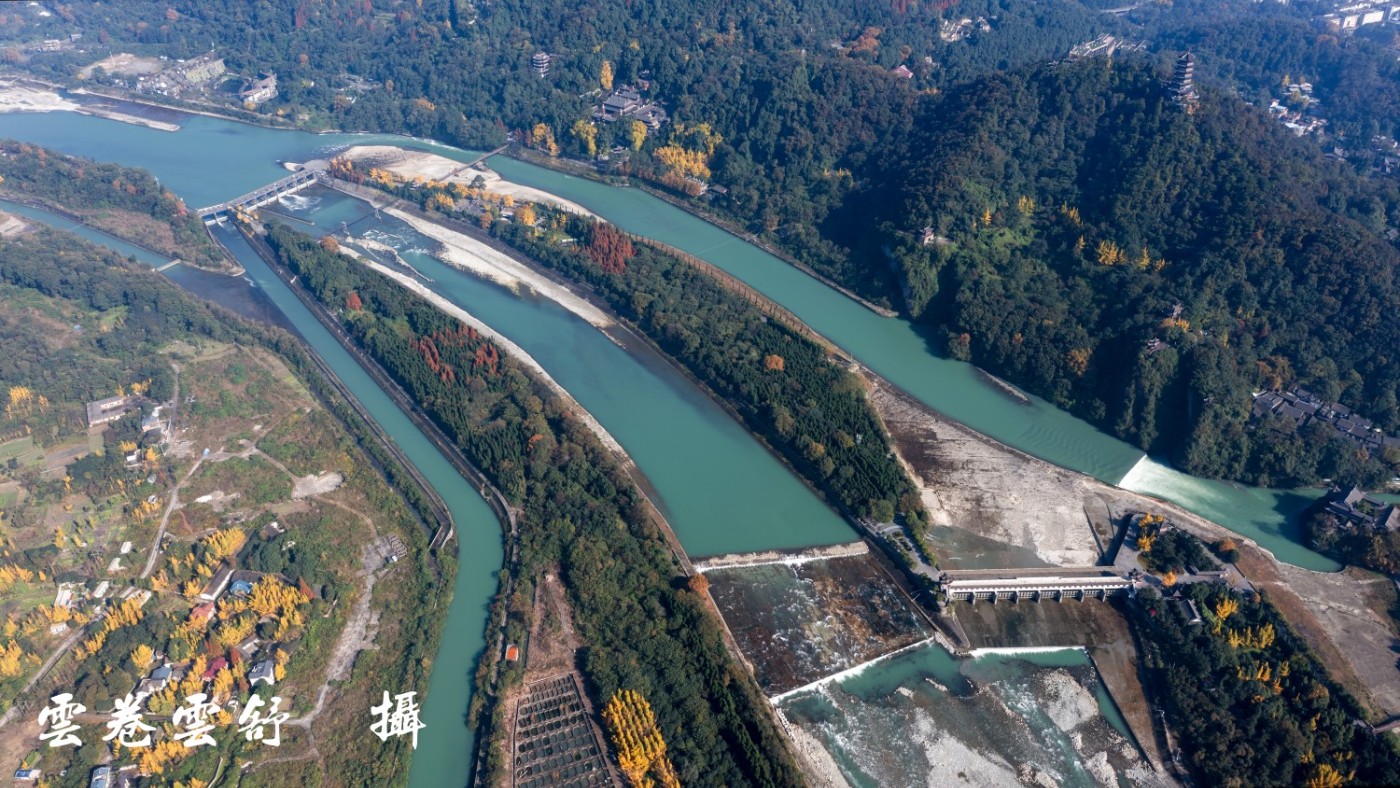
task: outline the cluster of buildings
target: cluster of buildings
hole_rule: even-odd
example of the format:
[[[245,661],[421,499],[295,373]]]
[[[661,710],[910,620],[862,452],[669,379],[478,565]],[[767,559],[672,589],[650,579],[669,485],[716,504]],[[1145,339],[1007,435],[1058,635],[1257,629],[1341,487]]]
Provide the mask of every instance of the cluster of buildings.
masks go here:
[[[60,39],[47,39],[31,44],[25,48],[27,52],[34,53],[49,53],[62,51],[66,49],[71,49],[76,42],[82,37],[82,33],[73,33],[68,40]]]
[[[1110,34],[1104,34],[1094,39],[1078,44],[1071,48],[1068,56],[1069,60],[1076,60],[1101,56],[1108,57],[1119,51],[1128,52],[1138,51],[1145,48],[1145,42],[1133,42],[1118,38]]]
[[[124,395],[84,403],[89,431],[99,431],[107,425],[118,421],[133,413],[139,413],[148,401],[145,397],[137,395]],[[163,413],[170,403],[154,406],[149,414],[142,417],[140,425],[143,434],[153,433],[156,441],[163,442],[168,439],[169,417]],[[127,458],[129,464],[134,464],[137,458],[134,454]]]
[[[1268,108],[1269,114],[1298,136],[1321,134],[1328,122],[1317,114],[1321,104],[1313,97],[1313,85],[1308,82],[1290,82],[1285,85],[1286,95],[1284,99],[1274,99]]]
[[[1346,527],[1384,531],[1393,531],[1400,527],[1400,508],[1393,504],[1386,504],[1368,495],[1359,488],[1353,486],[1346,489],[1335,487],[1331,489],[1324,500],[1323,512],[1334,517]]]
[[[103,580],[90,590],[81,582],[69,582],[59,583],[54,600],[53,606],[76,610],[82,609],[89,602],[94,603],[90,608],[90,613],[101,609],[95,604],[109,595],[112,601],[125,600],[134,596],[142,606],[153,597],[153,592],[130,585],[114,590],[110,581]],[[68,629],[67,623],[59,623],[50,626],[50,634],[60,634]]]
[[[657,131],[668,119],[665,110],[655,102],[641,97],[642,88],[625,85],[614,90],[594,109],[592,116],[596,121],[613,122],[626,119],[641,120],[651,132]]]
[[[1353,440],[1374,454],[1379,454],[1383,449],[1400,448],[1400,438],[1387,436],[1369,420],[1355,413],[1340,403],[1327,403],[1301,387],[1280,392],[1264,391],[1255,394],[1252,406],[1252,420],[1256,422],[1268,418],[1277,418],[1289,420],[1300,429],[1311,423],[1318,422],[1328,425],[1342,436]]]
[[[164,68],[157,73],[137,77],[135,89],[141,92],[172,97],[179,97],[193,90],[201,89],[222,78],[227,72],[224,60],[213,53],[209,53],[183,62],[178,60],[172,65]]]
[[[166,65],[166,58],[140,58],[127,54],[110,57],[93,65],[102,67],[112,74],[135,78],[128,85],[138,93],[183,99],[226,100],[215,88],[230,79],[239,80],[238,76],[229,71],[223,59],[213,52],[186,60],[177,60]],[[260,72],[255,78],[244,79],[238,97],[241,103],[255,107],[276,98],[278,94],[277,75],[270,72]]]
[[[126,788],[134,783],[137,777],[136,773],[137,767],[134,763],[121,766],[114,772],[112,765],[103,764],[93,768],[89,774],[88,788]],[[42,770],[35,768],[19,768],[14,775],[14,781],[19,782],[38,782],[42,776]]]
[[[215,618],[217,600],[226,593],[236,597],[252,594],[253,586],[263,574],[246,570],[236,570],[226,563],[214,574],[199,597],[202,602],[190,610],[189,621],[206,627]],[[210,660],[200,678],[206,682],[212,681],[222,669],[228,666],[230,657],[246,663],[262,650],[264,658],[252,663],[247,675],[248,683],[255,688],[261,683],[270,686],[276,685],[275,662],[270,653],[276,644],[265,644],[255,635],[250,635],[231,649],[229,657],[220,656]],[[159,664],[139,681],[133,693],[138,702],[159,692],[172,683],[178,683],[186,677],[190,663],[161,660]]]
[[[1392,0],[1365,0],[1336,7],[1333,11],[1319,17],[1315,20],[1329,31],[1335,33],[1349,32],[1364,26],[1389,23],[1400,24],[1400,4]]]
[[[980,16],[974,19],[966,17],[955,20],[945,20],[940,24],[939,37],[944,42],[950,43],[966,39],[975,31],[990,32],[990,24],[985,17]]]

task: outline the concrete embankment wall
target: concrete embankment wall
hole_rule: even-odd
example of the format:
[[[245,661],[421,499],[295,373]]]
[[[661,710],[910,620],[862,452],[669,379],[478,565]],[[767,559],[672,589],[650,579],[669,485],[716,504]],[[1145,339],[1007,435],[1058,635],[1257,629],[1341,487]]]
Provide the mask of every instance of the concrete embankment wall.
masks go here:
[[[797,564],[843,557],[865,555],[869,553],[869,547],[863,540],[850,543],[817,547],[794,551],[766,551],[720,555],[696,561],[694,565],[697,571],[702,572],[713,570],[773,564]]]

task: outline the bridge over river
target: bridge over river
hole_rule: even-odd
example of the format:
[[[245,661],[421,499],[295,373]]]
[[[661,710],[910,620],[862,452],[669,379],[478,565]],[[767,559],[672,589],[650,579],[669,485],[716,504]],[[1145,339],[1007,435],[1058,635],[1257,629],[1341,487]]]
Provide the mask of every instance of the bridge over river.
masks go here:
[[[238,210],[251,210],[275,201],[284,196],[298,191],[320,181],[328,169],[328,162],[321,159],[315,159],[305,163],[293,173],[270,184],[228,201],[199,209],[198,213],[207,225],[215,224],[232,212]]]

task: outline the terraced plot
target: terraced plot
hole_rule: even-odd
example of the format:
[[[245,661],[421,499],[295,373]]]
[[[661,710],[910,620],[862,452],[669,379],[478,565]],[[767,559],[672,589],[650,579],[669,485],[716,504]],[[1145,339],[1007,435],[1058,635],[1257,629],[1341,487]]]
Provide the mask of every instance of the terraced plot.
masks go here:
[[[518,707],[513,738],[515,769],[513,784],[519,788],[586,788],[616,785],[604,759],[605,748],[588,719],[576,675],[569,673],[529,685]]]

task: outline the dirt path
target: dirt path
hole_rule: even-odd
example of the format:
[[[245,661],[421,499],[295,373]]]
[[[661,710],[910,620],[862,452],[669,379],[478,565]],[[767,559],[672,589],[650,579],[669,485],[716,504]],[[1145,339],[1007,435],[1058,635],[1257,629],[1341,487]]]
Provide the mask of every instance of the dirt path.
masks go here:
[[[24,697],[48,674],[61,658],[86,635],[86,627],[79,629],[59,646],[46,660],[36,673],[26,684],[24,688],[16,697]],[[19,709],[18,700],[0,719],[0,729],[4,728],[12,719]]]
[[[148,577],[154,569],[157,559],[161,553],[160,546],[165,535],[170,517],[179,504],[179,491],[192,477],[202,464],[203,458],[197,460],[186,474],[170,491],[170,499],[162,516],[159,527],[150,550],[150,554],[143,570],[138,577],[143,579]]]
[[[144,579],[150,575],[160,554],[160,546],[164,537],[170,516],[174,510],[178,501],[178,491],[183,484],[188,481],[201,464],[197,459],[187,475],[171,489],[170,498],[151,548],[149,557],[143,570],[138,577]],[[180,376],[181,368],[178,363],[170,362],[174,372],[173,395],[170,422],[171,443],[174,444],[178,431],[177,427],[178,405],[180,398]]]
[[[373,589],[377,579],[375,571],[381,564],[377,553],[370,548],[378,536],[372,518],[342,502],[319,498],[324,502],[337,507],[362,519],[370,531],[372,543],[363,550],[360,578],[363,582],[359,595],[328,661],[325,681],[320,689],[315,707],[305,715],[286,723],[308,729],[324,710],[326,698],[331,689],[330,682],[349,679],[354,660],[360,650],[372,647],[378,630],[378,622],[372,608]]]

